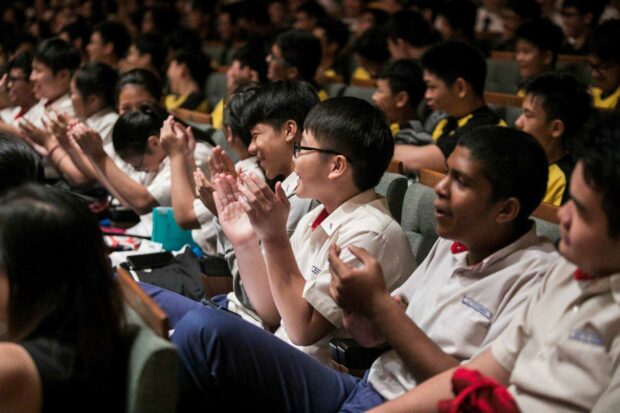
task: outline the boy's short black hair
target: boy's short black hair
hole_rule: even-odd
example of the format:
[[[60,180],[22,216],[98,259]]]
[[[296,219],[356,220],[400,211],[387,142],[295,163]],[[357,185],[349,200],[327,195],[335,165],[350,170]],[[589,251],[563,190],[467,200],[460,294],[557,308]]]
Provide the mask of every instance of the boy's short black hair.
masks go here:
[[[592,123],[582,145],[578,149],[576,158],[581,162],[584,168],[584,177],[587,184],[594,190],[602,195],[602,207],[608,221],[608,235],[616,240],[620,235],[620,216],[618,212],[620,208],[620,169],[620,113],[616,112],[600,114],[596,122]]]
[[[149,54],[151,57],[151,61],[154,68],[159,72],[163,70],[168,54],[168,48],[164,39],[164,38],[157,34],[153,33],[142,33],[136,37],[134,44],[140,55]]]
[[[306,1],[296,8],[295,13],[302,12],[309,16],[309,17],[313,17],[318,20],[323,19],[326,15],[325,9],[319,4],[313,0]]]
[[[355,42],[353,46],[353,51],[369,61],[376,62],[385,62],[391,57],[387,48],[387,31],[385,27],[379,26],[374,26],[364,31],[361,35]]]
[[[147,150],[147,141],[150,136],[158,136],[163,123],[169,115],[162,106],[156,103],[143,103],[138,110],[126,112],[119,117],[112,130],[112,140],[115,151],[122,158],[145,154]]]
[[[223,125],[230,127],[233,135],[239,137],[245,146],[249,147],[252,138],[249,127],[244,122],[244,113],[246,104],[256,93],[260,88],[260,84],[256,83],[248,83],[238,87],[231,95],[225,105],[223,119]]]
[[[333,43],[335,42],[338,46],[338,50],[342,50],[347,44],[350,35],[348,27],[340,21],[332,18],[324,18],[318,22],[317,26],[321,28],[325,31],[325,36],[328,43]]]
[[[75,85],[81,96],[85,99],[92,95],[99,96],[103,101],[105,107],[115,107],[115,88],[118,78],[117,72],[109,66],[103,63],[97,62],[95,63],[88,63],[80,68],[74,76]]]
[[[564,124],[564,131],[561,138],[562,146],[571,153],[575,140],[588,120],[592,109],[592,99],[587,87],[570,74],[558,72],[541,73],[525,84],[525,93],[542,98],[542,107],[546,113],[548,121],[559,118]]]
[[[473,40],[475,36],[474,31],[477,13],[477,6],[469,0],[445,0],[436,11],[436,16],[440,15],[444,17],[452,29],[463,34],[468,39]]]
[[[304,30],[292,29],[277,36],[274,43],[280,48],[282,54],[282,58],[291,65],[297,68],[301,76],[300,80],[304,80],[310,82],[314,82],[314,78],[317,69],[321,61],[322,55],[320,40],[307,31]]]
[[[67,70],[72,74],[80,66],[81,58],[79,51],[71,44],[57,37],[53,37],[45,40],[38,45],[33,59],[50,68],[53,74],[55,75],[60,71]]]
[[[308,113],[319,101],[318,95],[312,85],[306,82],[298,81],[285,81],[278,81],[269,83],[260,88],[256,93],[246,104],[243,116],[243,123],[250,130],[259,123],[271,125],[274,129],[280,129],[286,121],[291,120],[295,121],[300,132],[305,119]]]
[[[486,67],[486,62],[480,51],[475,47],[463,42],[453,41],[447,41],[432,46],[422,55],[420,62],[423,69],[433,74],[450,86],[460,77],[469,83],[476,94],[483,96],[487,70]]]
[[[429,22],[419,13],[409,9],[405,9],[392,14],[388,21],[386,26],[389,38],[393,41],[400,39],[413,46],[420,48],[428,46],[439,41],[440,37]]]
[[[132,85],[138,86],[143,88],[151,95],[152,95],[155,101],[159,102],[162,97],[162,85],[160,80],[152,71],[145,69],[139,69],[141,68],[131,70],[121,75],[116,86],[115,94],[116,92],[117,101],[121,91],[125,86]]]
[[[84,18],[80,17],[75,20],[75,21],[68,24],[63,27],[60,31],[60,33],[66,33],[68,36],[71,42],[73,42],[78,39],[82,40],[81,41],[82,47],[84,47],[88,44],[90,37],[91,33],[91,29],[90,25],[86,22]]]
[[[540,4],[535,0],[508,0],[506,4],[506,8],[512,11],[520,17],[522,21],[525,21],[537,17],[541,16],[542,10]]]
[[[32,56],[26,52],[22,52],[9,61],[6,70],[8,74],[12,69],[21,69],[27,81],[29,79],[32,69]]]
[[[267,81],[267,65],[266,65],[264,45],[260,40],[250,40],[247,44],[234,51],[232,55],[231,61],[239,60],[241,67],[247,67],[257,72],[260,83]]]
[[[310,111],[304,123],[304,130],[312,133],[317,141],[325,148],[339,152],[348,158],[353,171],[353,180],[356,187],[362,191],[372,188],[377,185],[392,158],[394,150],[394,141],[390,131],[386,117],[381,110],[362,99],[351,97],[338,97],[323,101]]]
[[[208,58],[201,52],[181,50],[175,53],[171,60],[175,61],[179,64],[183,64],[187,66],[191,77],[199,86],[201,90],[204,88],[207,78],[211,72],[211,69]]]
[[[391,91],[393,95],[403,91],[407,92],[409,99],[409,105],[415,110],[423,98],[426,90],[426,86],[423,80],[421,69],[416,60],[408,59],[401,59],[388,63],[377,76],[378,79],[384,79],[388,81]]]
[[[533,45],[542,52],[550,51],[552,55],[552,66],[554,66],[564,38],[562,29],[546,17],[538,17],[525,22],[519,26],[515,34],[515,38],[527,41]]]
[[[548,162],[543,148],[531,135],[515,129],[498,126],[482,126],[470,130],[462,135],[457,145],[468,149],[472,158],[478,160],[481,164],[483,174],[490,183],[492,190],[492,198],[494,202],[514,197],[520,201],[520,211],[514,222],[518,226],[523,225],[542,200],[546,192],[548,176]]]
[[[131,43],[131,36],[125,25],[119,22],[113,21],[103,21],[95,26],[93,29],[93,33],[99,33],[104,44],[112,43],[115,55],[119,59],[124,58],[126,55]]]
[[[12,188],[28,183],[42,183],[44,180],[44,172],[40,157],[31,147],[18,138],[0,132],[0,195]]]
[[[588,47],[589,53],[597,57],[602,61],[618,64],[620,63],[620,20],[616,19],[612,19],[604,22],[594,28],[590,34],[588,40]]]

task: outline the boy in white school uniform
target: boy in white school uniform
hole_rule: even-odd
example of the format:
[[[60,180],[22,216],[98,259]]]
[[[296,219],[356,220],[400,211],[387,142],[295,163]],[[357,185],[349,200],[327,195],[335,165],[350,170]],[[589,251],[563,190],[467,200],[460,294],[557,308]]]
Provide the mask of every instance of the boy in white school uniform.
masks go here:
[[[620,404],[620,344],[618,333],[620,329],[620,223],[617,214],[620,204],[617,189],[620,184],[620,117],[615,114],[593,128],[573,173],[570,186],[571,199],[559,210],[561,240],[559,248],[563,257],[549,270],[540,286],[508,327],[486,351],[466,364],[464,368],[477,370],[487,378],[477,377],[469,381],[471,386],[479,386],[484,379],[489,394],[502,394],[501,401],[513,411],[535,412],[614,412]],[[473,374],[463,369],[452,369],[433,378],[404,396],[373,411],[380,412],[437,411],[438,401],[453,398],[451,378]],[[481,393],[474,390],[472,398],[460,397],[448,402],[464,409],[477,407],[473,401]],[[484,397],[487,404],[497,406],[500,398]],[[462,392],[471,391],[468,385]],[[490,385],[489,378],[497,382]]]

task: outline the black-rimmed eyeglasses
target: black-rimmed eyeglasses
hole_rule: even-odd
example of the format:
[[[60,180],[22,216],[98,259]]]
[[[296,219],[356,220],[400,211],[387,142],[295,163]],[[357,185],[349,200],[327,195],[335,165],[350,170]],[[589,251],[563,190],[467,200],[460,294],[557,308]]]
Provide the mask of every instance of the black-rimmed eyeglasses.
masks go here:
[[[346,155],[334,150],[312,147],[305,146],[301,145],[298,143],[294,143],[293,150],[293,154],[295,158],[298,157],[301,150],[309,150],[324,153],[343,156],[348,160],[346,161],[352,162],[350,158]]]

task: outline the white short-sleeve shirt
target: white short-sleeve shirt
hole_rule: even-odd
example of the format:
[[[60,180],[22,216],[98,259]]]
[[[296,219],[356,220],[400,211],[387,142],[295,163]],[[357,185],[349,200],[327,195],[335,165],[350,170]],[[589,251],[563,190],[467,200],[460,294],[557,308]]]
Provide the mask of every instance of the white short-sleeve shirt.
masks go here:
[[[411,274],[415,267],[415,260],[404,232],[398,223],[391,217],[385,198],[379,196],[372,189],[363,192],[346,201],[328,216],[313,231],[312,224],[324,209],[323,205],[316,208],[301,219],[291,239],[291,243],[300,271],[306,281],[302,296],[335,327],[332,332],[311,346],[296,346],[301,350],[326,363],[330,360],[329,347],[330,338],[347,336],[343,328],[342,311],[328,292],[331,279],[328,260],[329,246],[335,242],[342,248],[341,257],[345,262],[354,265],[360,262],[346,247],[352,245],[364,248],[377,259],[383,271],[387,288],[391,291],[397,287]],[[290,343],[284,324],[277,330],[276,335]]]
[[[620,273],[587,281],[577,281],[572,277],[576,267],[562,257],[548,272],[540,286],[525,307],[492,345],[491,349],[496,360],[511,373],[509,381],[509,389],[522,412],[620,412]]]
[[[452,241],[439,238],[424,261],[413,274],[393,295],[401,295],[408,303],[406,314],[445,352],[461,361],[467,360],[482,351],[499,335],[536,287],[551,263],[559,257],[552,244],[537,236],[534,225],[527,233],[514,242],[491,255],[478,264],[467,265],[467,252],[451,253]],[[385,399],[393,399],[414,387],[417,381],[394,350],[389,350],[373,363],[369,375],[369,382]]]

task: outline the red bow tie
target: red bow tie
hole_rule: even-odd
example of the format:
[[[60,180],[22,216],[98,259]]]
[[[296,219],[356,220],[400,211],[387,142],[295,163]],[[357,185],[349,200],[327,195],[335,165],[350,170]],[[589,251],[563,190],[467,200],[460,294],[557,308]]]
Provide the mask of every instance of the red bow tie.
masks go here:
[[[463,252],[468,251],[468,247],[463,244],[457,241],[454,241],[451,246],[450,249],[452,254],[457,254]]]

